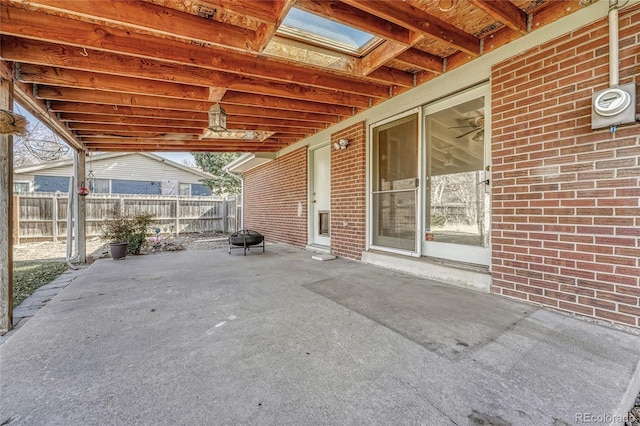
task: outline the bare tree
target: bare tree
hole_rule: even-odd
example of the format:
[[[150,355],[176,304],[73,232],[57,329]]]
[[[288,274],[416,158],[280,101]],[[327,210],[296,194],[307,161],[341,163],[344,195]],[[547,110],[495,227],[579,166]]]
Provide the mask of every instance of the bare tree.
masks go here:
[[[30,120],[27,125],[27,129],[25,134],[21,136],[14,136],[14,166],[19,167],[37,164],[44,162],[72,158],[72,152],[71,147],[62,140],[38,120]],[[17,107],[18,113],[21,108]]]

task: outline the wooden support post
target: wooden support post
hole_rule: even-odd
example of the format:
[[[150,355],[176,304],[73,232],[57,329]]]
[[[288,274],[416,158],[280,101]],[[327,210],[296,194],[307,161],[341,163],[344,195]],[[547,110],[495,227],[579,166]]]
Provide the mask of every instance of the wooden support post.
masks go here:
[[[0,335],[13,329],[13,217],[14,213],[13,204],[13,136],[6,134],[0,134]],[[13,85],[12,66],[5,62],[0,62],[0,108],[9,111],[13,111]]]
[[[77,215],[74,222],[75,224],[75,237],[77,241],[78,257],[78,261],[85,264],[87,255],[86,250],[86,205],[85,196],[76,196],[77,208]],[[76,185],[77,187],[85,185],[86,164],[85,159],[86,156],[84,151],[78,151],[76,154],[75,169]]]

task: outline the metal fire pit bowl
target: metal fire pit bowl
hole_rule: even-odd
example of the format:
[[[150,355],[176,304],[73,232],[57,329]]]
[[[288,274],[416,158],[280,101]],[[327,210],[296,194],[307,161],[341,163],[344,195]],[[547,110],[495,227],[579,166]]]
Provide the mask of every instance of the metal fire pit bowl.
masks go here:
[[[263,247],[263,254],[265,250],[264,236],[256,231],[245,229],[236,232],[230,235],[229,240],[229,255],[232,249],[240,248],[244,249],[244,255],[246,256],[247,249],[249,251],[251,246],[259,247]]]

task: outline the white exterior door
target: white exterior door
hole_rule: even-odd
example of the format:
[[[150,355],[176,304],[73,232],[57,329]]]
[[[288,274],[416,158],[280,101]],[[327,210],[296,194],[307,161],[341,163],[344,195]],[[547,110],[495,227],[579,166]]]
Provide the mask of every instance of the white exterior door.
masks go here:
[[[330,220],[331,198],[331,145],[327,146],[311,151],[313,159],[311,176],[312,180],[311,187],[311,224],[312,236],[310,239],[312,244],[330,246]]]

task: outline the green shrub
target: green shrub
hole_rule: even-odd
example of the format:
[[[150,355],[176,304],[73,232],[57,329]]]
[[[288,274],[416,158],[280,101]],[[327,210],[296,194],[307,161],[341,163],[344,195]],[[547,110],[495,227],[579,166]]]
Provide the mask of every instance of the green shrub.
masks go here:
[[[120,243],[124,242],[128,243],[127,254],[137,255],[141,253],[142,249],[146,247],[147,243],[147,237],[149,226],[156,221],[155,217],[151,214],[138,212],[133,213],[129,212],[122,214],[119,209],[115,209],[110,213],[103,226],[102,239],[112,243]]]

